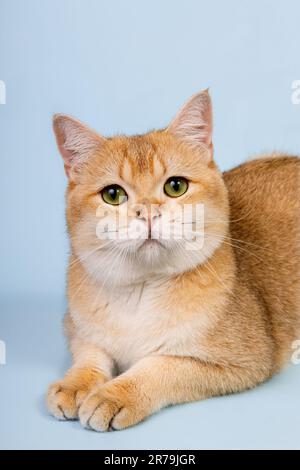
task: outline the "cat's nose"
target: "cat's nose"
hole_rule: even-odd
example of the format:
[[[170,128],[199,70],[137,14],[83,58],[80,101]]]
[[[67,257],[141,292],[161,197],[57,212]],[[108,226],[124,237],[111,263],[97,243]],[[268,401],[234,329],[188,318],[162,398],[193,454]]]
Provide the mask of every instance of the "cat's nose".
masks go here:
[[[155,207],[151,206],[152,207],[143,206],[136,209],[136,217],[141,220],[142,220],[147,224],[149,237],[151,237],[151,230],[153,221],[158,218],[161,217],[161,213],[159,207]]]
[[[160,213],[159,209],[152,210],[154,209],[150,208],[146,208],[144,209],[137,209],[136,212],[136,217],[139,219],[147,221],[151,221],[152,220],[161,217],[161,213]]]

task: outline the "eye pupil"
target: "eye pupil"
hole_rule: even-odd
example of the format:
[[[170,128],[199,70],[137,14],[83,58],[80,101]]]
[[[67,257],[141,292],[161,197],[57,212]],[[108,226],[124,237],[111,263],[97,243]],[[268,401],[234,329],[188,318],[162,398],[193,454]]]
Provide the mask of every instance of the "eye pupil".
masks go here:
[[[108,204],[118,205],[125,201],[127,197],[127,195],[125,191],[121,186],[116,185],[112,185],[105,188],[101,191],[102,197],[103,200]]]
[[[185,178],[181,177],[172,177],[167,180],[167,181],[164,186],[164,193],[170,197],[177,197],[181,196],[187,191],[188,187],[188,182]]]
[[[170,186],[172,187],[173,191],[178,192],[180,189],[181,184],[180,180],[176,180],[174,179],[170,181]]]
[[[108,191],[108,193],[111,199],[115,200],[117,196],[118,191],[114,188],[110,188]]]

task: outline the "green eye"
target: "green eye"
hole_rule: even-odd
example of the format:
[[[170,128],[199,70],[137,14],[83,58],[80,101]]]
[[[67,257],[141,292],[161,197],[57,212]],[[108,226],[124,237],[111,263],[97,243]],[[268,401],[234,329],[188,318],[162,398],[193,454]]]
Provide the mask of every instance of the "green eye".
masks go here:
[[[127,199],[127,194],[123,188],[121,186],[117,185],[111,185],[106,187],[100,192],[104,201],[108,204],[115,205],[119,205],[126,201]]]
[[[188,187],[188,182],[185,178],[181,177],[170,177],[166,182],[164,186],[164,193],[170,197],[175,198],[181,196],[187,191]]]

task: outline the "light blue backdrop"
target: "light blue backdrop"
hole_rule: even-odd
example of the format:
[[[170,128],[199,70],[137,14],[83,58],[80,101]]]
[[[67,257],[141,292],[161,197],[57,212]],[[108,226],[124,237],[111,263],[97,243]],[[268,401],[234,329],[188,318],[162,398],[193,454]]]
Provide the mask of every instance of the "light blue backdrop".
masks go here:
[[[250,154],[272,149],[300,152],[300,106],[291,105],[291,83],[300,78],[300,5],[298,1],[273,0],[188,0],[184,1],[168,0],[0,0],[0,79],[5,81],[7,89],[7,104],[0,105],[1,207],[1,290],[3,294],[22,293],[54,293],[63,291],[66,249],[64,218],[64,197],[65,177],[52,134],[51,117],[56,111],[74,115],[107,135],[119,132],[138,133],[167,124],[184,100],[197,90],[209,86],[214,100],[216,158],[223,170],[241,162]]]
[[[143,448],[147,442],[155,446],[206,446],[282,445],[287,447],[298,442],[295,421],[291,428],[296,384],[287,397],[284,419],[285,431],[274,439],[270,434],[273,405],[277,411],[282,399],[270,384],[249,396],[224,399],[204,405],[182,407],[179,415],[163,412],[164,433],[185,417],[187,433],[164,441],[155,427],[148,423],[118,440],[105,437],[104,442],[83,432],[74,424],[61,427],[44,414],[41,422],[39,412],[32,416],[37,393],[40,400],[48,382],[58,376],[63,348],[58,330],[64,306],[46,308],[43,299],[40,304],[28,298],[63,298],[68,247],[64,219],[64,192],[66,181],[51,129],[51,115],[56,112],[72,114],[105,134],[142,132],[166,125],[182,103],[194,92],[209,86],[214,102],[216,159],[223,170],[245,160],[249,155],[274,149],[295,153],[300,153],[300,106],[291,104],[292,82],[300,78],[300,4],[298,0],[46,0],[0,0],[0,79],[6,83],[6,105],[0,104],[1,212],[0,261],[0,338],[7,341],[8,364],[0,372],[6,375],[5,387],[0,386],[0,399],[5,417],[1,416],[7,447],[53,446],[59,428],[59,446],[126,446],[131,439]],[[204,427],[196,433],[188,416],[197,416],[197,423],[202,423],[203,409],[212,434],[207,437]],[[241,404],[246,414],[233,415],[224,403]],[[218,407],[227,409],[226,421],[216,415]],[[265,406],[268,402],[266,415],[255,430],[255,425]],[[144,440],[134,441],[141,429],[145,429]],[[227,424],[232,418],[236,430],[228,431]],[[70,430],[77,440],[67,443]],[[271,390],[278,399],[269,402]],[[16,431],[15,422],[22,423],[20,431]],[[24,393],[23,402],[17,395],[20,390]],[[163,423],[156,416],[151,423]],[[219,426],[222,431],[216,435],[215,430]]]

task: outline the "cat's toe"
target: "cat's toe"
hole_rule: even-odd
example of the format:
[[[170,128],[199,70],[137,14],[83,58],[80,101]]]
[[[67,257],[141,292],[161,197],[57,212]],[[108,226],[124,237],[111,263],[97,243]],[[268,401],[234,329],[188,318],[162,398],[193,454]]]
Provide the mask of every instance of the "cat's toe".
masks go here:
[[[62,380],[51,385],[48,390],[47,397],[46,401],[49,412],[56,418],[60,420],[70,420],[78,418],[78,409],[80,405],[84,399],[86,395],[86,390],[79,390],[73,387],[66,385]]]
[[[101,392],[90,395],[86,400],[85,400],[81,407],[79,411],[79,416],[81,424],[86,428],[101,432],[109,430],[112,421],[115,415],[119,410],[118,404],[112,400],[107,400],[102,396]]]
[[[116,380],[108,383],[94,391],[86,397],[79,410],[79,418],[82,425],[86,428],[101,432],[111,430],[120,430],[136,424],[145,418],[149,413],[145,406],[142,405],[143,401],[139,394],[135,396],[136,387],[129,381],[124,381]]]

